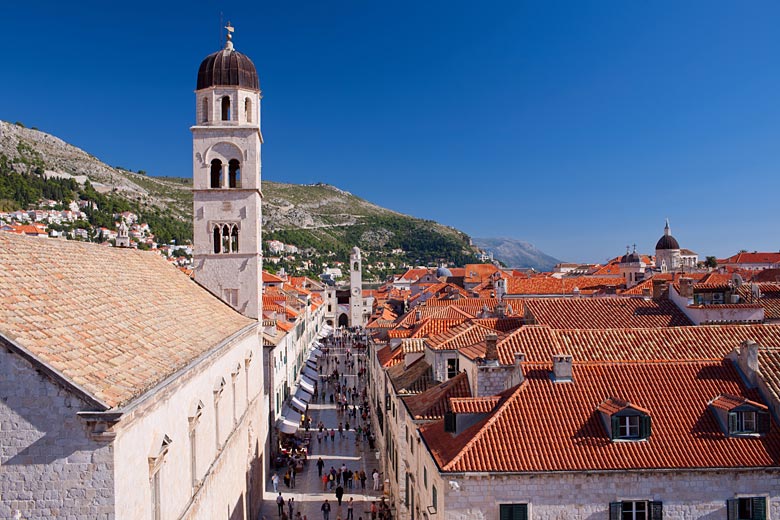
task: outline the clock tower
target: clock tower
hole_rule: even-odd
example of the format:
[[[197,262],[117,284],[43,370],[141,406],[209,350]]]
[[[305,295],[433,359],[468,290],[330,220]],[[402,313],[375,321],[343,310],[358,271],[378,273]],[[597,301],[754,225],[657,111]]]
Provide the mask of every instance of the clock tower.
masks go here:
[[[362,268],[361,253],[358,247],[353,247],[350,257],[350,296],[349,300],[350,304],[350,326],[364,326],[363,315],[362,278]]]

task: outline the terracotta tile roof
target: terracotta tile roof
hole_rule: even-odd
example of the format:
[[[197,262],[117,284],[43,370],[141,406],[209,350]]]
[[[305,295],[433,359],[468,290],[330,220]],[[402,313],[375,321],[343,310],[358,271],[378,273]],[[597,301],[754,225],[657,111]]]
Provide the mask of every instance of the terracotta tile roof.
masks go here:
[[[743,405],[747,404],[763,410],[769,410],[766,405],[753,401],[741,396],[736,396],[728,394],[721,394],[708,403],[713,407],[728,411]]]
[[[469,321],[460,324],[438,334],[430,336],[426,341],[427,346],[433,350],[457,350],[484,341],[486,335],[497,332],[494,329]],[[501,332],[500,337],[506,336]]]
[[[471,318],[459,317],[461,318],[441,319],[428,319],[423,322],[411,333],[411,337],[418,338],[426,338],[433,335],[438,334],[447,330],[466,321]]]
[[[717,264],[756,264],[775,263],[780,262],[780,253],[776,252],[755,252],[751,253],[747,252],[742,252],[723,260],[719,259]]]
[[[697,359],[702,360],[720,360],[746,339],[751,339],[762,345],[770,347],[780,347],[780,325],[709,325],[690,327],[651,328],[633,329],[572,329],[558,330],[543,326],[524,326],[497,343],[500,363],[513,364],[515,352],[524,353],[528,363],[549,363],[553,354],[571,354],[575,362],[586,361],[633,360],[637,361]],[[483,356],[485,352],[462,350],[461,354],[477,357]]]
[[[467,414],[483,414],[492,412],[497,406],[501,399],[499,396],[489,396],[487,397],[476,397],[456,398],[454,397],[450,399],[450,408],[454,413],[458,414],[462,413]]]
[[[615,397],[611,397],[604,400],[597,408],[598,411],[611,415],[624,410],[629,409],[635,410],[650,415],[650,411],[635,405],[627,401]]]
[[[392,366],[387,369],[387,374],[396,393],[403,394],[413,394],[423,392],[434,385],[432,367],[422,356],[406,367],[402,362]]]
[[[494,264],[466,264],[464,268],[465,272],[465,283],[480,283],[488,279],[488,278],[499,270]]]
[[[776,283],[759,283],[758,287],[760,291],[760,296],[757,300],[752,296],[751,284],[744,284],[738,288],[738,292],[746,302],[754,303],[760,305],[764,310],[766,320],[780,320],[780,284]]]
[[[414,268],[408,270],[400,276],[396,278],[403,280],[413,282],[417,281],[420,278],[430,272],[430,270],[426,268]]]
[[[411,416],[416,420],[434,420],[441,419],[446,411],[450,411],[449,397],[471,397],[471,392],[467,374],[462,372],[451,379],[432,387],[424,392],[410,396],[402,398]]]
[[[244,317],[203,289],[157,254],[130,249],[103,247],[83,242],[42,239],[0,232],[0,332],[64,375],[68,379],[110,407],[126,404],[232,335],[256,322]]]
[[[672,302],[668,300],[655,301],[638,298],[549,298],[525,300],[526,318],[530,314],[537,324],[548,325],[553,328],[579,328],[583,329],[598,328],[632,328],[688,326],[692,324],[682,311]]]
[[[276,327],[286,332],[289,332],[294,329],[295,325],[292,323],[287,322],[283,320],[276,320]]]
[[[507,282],[507,295],[553,295],[574,294],[574,289],[578,288],[581,294],[590,294],[598,292],[604,292],[611,288],[618,289],[624,286],[622,279],[611,277],[596,277],[583,276],[579,277],[564,277],[559,279],[550,277],[516,278],[510,278]]]
[[[404,360],[404,352],[402,348],[397,348],[393,349],[388,345],[376,351],[378,363],[384,368],[391,367],[398,364],[402,364]]]
[[[421,434],[443,472],[526,472],[648,469],[777,467],[780,460],[780,432],[773,422],[770,433],[760,438],[726,438],[707,403],[717,395],[727,393],[759,401],[758,392],[746,388],[730,361],[700,362],[586,364],[575,366],[575,383],[554,383],[546,371],[530,370],[524,383],[504,393],[496,410],[481,421],[457,435],[445,432],[442,420],[420,427]],[[596,407],[610,395],[619,395],[632,402],[641,403],[651,414],[652,434],[646,441],[628,442],[611,442]]]
[[[524,319],[521,317],[509,317],[505,318],[478,318],[471,321],[474,323],[488,327],[500,332],[505,332],[507,333],[515,330],[524,325]],[[516,302],[512,302],[512,306],[516,306]]]
[[[277,276],[266,271],[262,271],[262,279],[263,283],[283,283],[284,281],[283,279]]]
[[[772,397],[775,402],[780,402],[780,348],[772,347],[768,347],[761,345],[758,351],[759,370],[764,381]]]
[[[652,278],[644,280],[631,288],[617,292],[623,296],[642,296],[644,293],[644,289],[648,290],[652,293],[653,287],[653,283]]]
[[[420,353],[424,352],[425,346],[425,340],[421,338],[407,338],[401,340],[401,347],[405,354],[416,353]]]
[[[615,262],[605,265],[601,266],[592,273],[593,276],[603,277],[604,276],[614,276],[616,277],[621,276],[619,262]]]

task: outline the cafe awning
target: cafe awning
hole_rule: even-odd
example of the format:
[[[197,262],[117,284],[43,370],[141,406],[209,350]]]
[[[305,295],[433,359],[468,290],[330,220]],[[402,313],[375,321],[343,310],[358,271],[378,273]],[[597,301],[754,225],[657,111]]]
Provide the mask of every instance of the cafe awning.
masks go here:
[[[310,394],[314,394],[314,383],[307,378],[303,377],[300,382],[299,384],[300,388],[301,388]]]
[[[297,409],[298,412],[305,413],[307,407],[307,403],[303,402],[302,400],[297,398],[296,396],[292,396],[291,401],[291,406],[293,407],[293,411]]]
[[[311,393],[306,392],[305,390],[299,387],[296,392],[294,397],[304,403],[307,404],[309,403],[312,397]]]
[[[310,366],[306,365],[303,369],[302,374],[315,381],[319,379],[319,375],[317,371],[311,368]]]

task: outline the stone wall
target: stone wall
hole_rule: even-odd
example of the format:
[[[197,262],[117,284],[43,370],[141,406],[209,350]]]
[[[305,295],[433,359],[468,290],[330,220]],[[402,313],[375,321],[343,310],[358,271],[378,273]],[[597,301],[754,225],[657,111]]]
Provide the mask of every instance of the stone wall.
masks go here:
[[[17,510],[25,520],[57,518],[90,519],[108,520],[114,518],[114,499],[113,454],[109,444],[90,440],[86,426],[77,416],[77,412],[87,409],[84,402],[60,385],[38,372],[28,361],[4,348],[0,348],[0,518],[13,518]]]
[[[456,520],[498,519],[500,504],[529,503],[529,518],[545,520],[574,519],[608,519],[609,502],[625,500],[651,500],[663,502],[664,519],[685,519],[694,518],[727,519],[726,500],[737,497],[758,496],[767,497],[767,518],[777,518],[780,513],[780,471],[744,470],[746,471],[682,471],[664,472],[566,473],[531,476],[488,476],[454,477],[436,474],[435,478],[439,492],[439,514],[435,517]]]

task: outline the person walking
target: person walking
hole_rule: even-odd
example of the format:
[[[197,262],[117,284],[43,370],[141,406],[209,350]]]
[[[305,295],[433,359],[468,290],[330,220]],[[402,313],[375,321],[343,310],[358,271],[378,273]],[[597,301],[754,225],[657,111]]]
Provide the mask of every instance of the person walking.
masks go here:
[[[379,472],[375,469],[372,475],[373,479],[373,489],[374,491],[378,491],[380,489],[379,484],[380,486],[380,476]]]
[[[289,469],[288,469],[283,478],[284,483],[287,488],[291,487],[290,486],[290,473]]]
[[[323,485],[323,491],[324,493],[327,489],[327,487],[329,479],[329,474],[326,473],[326,474],[321,477],[321,478]]]
[[[277,497],[276,500],[278,508],[278,515],[281,517],[284,511],[284,506],[285,502],[281,492],[279,492]]]
[[[325,499],[323,505],[322,503],[321,509],[323,516],[323,520],[329,520],[329,516],[331,509],[331,507],[327,499]]]
[[[353,501],[354,501],[353,497],[350,497],[350,498],[347,505],[347,515],[345,520],[354,520],[353,513],[354,505]]]
[[[295,488],[296,474],[295,468],[291,466],[290,473],[290,486],[291,488]]]
[[[360,473],[359,478],[361,482],[361,491],[365,491],[366,486],[365,486],[367,478],[367,476],[364,470],[361,470]]]
[[[294,497],[289,498],[287,505],[288,505],[288,507],[289,517],[292,518],[294,514]]]
[[[274,473],[272,477],[271,476],[271,481],[273,486],[273,490],[274,492],[278,492],[278,488],[279,478],[277,473]]]
[[[336,430],[332,429],[330,431],[330,438],[332,442],[335,442],[335,431]]]
[[[321,477],[322,475],[322,471],[324,466],[324,462],[320,456],[316,464],[318,469],[318,476]]]
[[[342,500],[344,493],[344,488],[339,484],[335,491],[335,494],[338,502],[339,508],[342,504]]]

